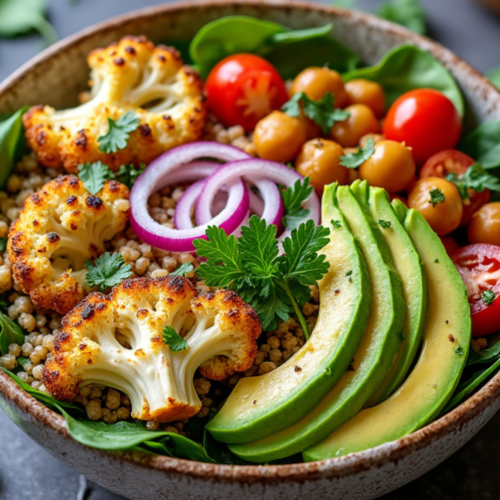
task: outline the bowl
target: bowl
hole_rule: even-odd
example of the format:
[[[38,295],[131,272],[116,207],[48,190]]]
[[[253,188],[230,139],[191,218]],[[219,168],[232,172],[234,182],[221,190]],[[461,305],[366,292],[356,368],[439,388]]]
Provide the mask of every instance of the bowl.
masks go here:
[[[393,490],[423,474],[447,458],[477,433],[500,407],[500,373],[479,391],[455,410],[424,428],[399,440],[348,456],[310,463],[274,466],[235,466],[207,464],[172,458],[131,453],[111,453],[85,447],[68,436],[64,419],[29,396],[0,371],[0,405],[13,421],[49,452],[96,483],[133,500],[212,500],[244,497],[248,500],[275,499],[300,500],[311,498],[318,500],[368,500]],[[389,50],[404,43],[411,43],[428,51],[451,71],[463,91],[471,123],[500,118],[500,93],[474,69],[442,46],[395,25],[366,14],[303,2],[250,0],[239,1],[219,0],[203,0],[148,8],[115,18],[87,29],[52,46],[27,63],[0,85],[0,112],[13,111],[26,104],[46,103],[56,107],[67,107],[76,103],[78,92],[86,88],[88,75],[86,56],[94,48],[107,45],[127,34],[143,34],[155,41],[190,38],[205,23],[223,16],[234,14],[249,15],[278,22],[296,29],[334,23],[336,36],[359,54],[365,63],[373,64]]]

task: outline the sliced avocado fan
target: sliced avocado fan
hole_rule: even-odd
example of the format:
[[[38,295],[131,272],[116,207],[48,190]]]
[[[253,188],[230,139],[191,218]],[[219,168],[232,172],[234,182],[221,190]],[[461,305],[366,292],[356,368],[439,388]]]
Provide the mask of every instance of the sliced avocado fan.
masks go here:
[[[425,325],[427,306],[427,297],[426,282],[419,256],[409,236],[390,203],[388,193],[383,189],[369,186],[367,182],[356,181],[351,188],[360,202],[369,210],[391,252],[392,259],[403,284],[403,294],[406,306],[405,322],[402,331],[403,340],[396,358],[388,374],[366,406],[370,407],[380,403],[386,399],[402,384],[410,369],[420,346]]]
[[[310,338],[300,351],[277,369],[262,376],[241,379],[220,411],[205,428],[218,440],[229,443],[243,443],[262,438],[292,425],[313,410],[346,371],[359,345],[367,324],[371,300],[368,272],[361,251],[344,218],[333,203],[338,186],[331,186],[325,190],[324,199],[328,200],[323,206],[322,216],[326,226],[331,229],[330,243],[322,250],[331,266],[328,272],[319,283],[320,307],[318,319]]]
[[[392,263],[388,247],[367,211],[360,204],[348,186],[328,189],[323,199],[323,215],[326,210],[337,219],[341,218],[339,210],[358,241],[366,261],[371,282],[372,301],[369,320],[361,342],[347,370],[339,381],[310,413],[292,426],[259,440],[243,444],[230,445],[231,451],[243,459],[260,463],[285,457],[301,451],[322,439],[361,410],[363,406],[374,393],[387,375],[400,346],[405,307],[403,299],[402,283]],[[342,295],[357,278],[355,270],[351,269],[346,273],[347,281],[338,295]],[[339,313],[332,309],[330,318]],[[328,197],[336,194],[336,202]]]
[[[418,211],[408,209],[396,199],[393,203],[396,213],[404,215],[404,225],[422,261],[426,277],[428,294],[428,309],[422,349],[417,363],[404,383],[389,399],[376,406],[362,411],[324,440],[303,452],[304,460],[311,461],[341,456],[371,448],[400,438],[424,426],[438,415],[454,392],[466,363],[471,335],[471,321],[466,289],[453,263],[447,254],[439,238]]]

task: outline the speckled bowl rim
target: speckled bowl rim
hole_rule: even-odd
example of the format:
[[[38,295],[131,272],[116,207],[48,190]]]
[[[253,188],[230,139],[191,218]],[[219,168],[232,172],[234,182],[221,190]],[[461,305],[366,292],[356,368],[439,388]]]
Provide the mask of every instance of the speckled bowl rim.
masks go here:
[[[153,456],[145,460],[136,454],[119,452],[120,459],[130,461],[140,467],[152,468],[172,475],[214,479],[221,482],[272,483],[294,480],[301,481],[324,477],[343,477],[373,468],[379,468],[399,460],[412,453],[425,448],[436,439],[458,431],[495,401],[500,396],[500,372],[475,394],[454,410],[423,428],[396,441],[383,444],[377,447],[349,455],[315,462],[281,465],[240,466],[211,464],[160,456]],[[12,90],[24,75],[55,55],[100,32],[119,27],[137,18],[151,18],[159,14],[179,12],[202,7],[233,5],[244,5],[258,7],[276,7],[330,14],[351,19],[383,32],[399,36],[411,43],[424,44],[429,52],[439,59],[448,61],[465,69],[469,76],[477,81],[480,86],[496,91],[491,83],[477,71],[447,49],[440,45],[398,26],[364,13],[300,1],[280,0],[197,0],[187,3],[174,3],[140,9],[94,25],[58,42],[27,62],[0,84],[0,96]],[[38,421],[68,439],[72,439],[67,431],[64,418],[46,407],[25,392],[11,379],[0,370],[0,390],[9,401]],[[116,456],[117,452],[93,450],[97,453]]]

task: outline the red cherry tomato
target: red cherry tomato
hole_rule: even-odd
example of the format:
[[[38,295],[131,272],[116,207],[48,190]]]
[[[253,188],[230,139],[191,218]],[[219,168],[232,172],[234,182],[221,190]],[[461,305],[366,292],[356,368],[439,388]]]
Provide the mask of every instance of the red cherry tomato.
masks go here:
[[[464,153],[457,150],[449,149],[437,153],[427,160],[420,172],[419,178],[432,177],[445,177],[450,173],[454,174],[458,177],[462,176],[475,161],[471,157]],[[486,189],[482,192],[477,192],[471,189],[468,190],[470,199],[463,201],[463,213],[460,225],[464,226],[470,223],[473,214],[489,201],[490,197],[490,191]]]
[[[459,249],[453,253],[452,258],[467,288],[468,298],[471,307],[472,327],[472,336],[477,337],[488,335],[500,330],[500,246],[485,244],[473,244]]]
[[[241,125],[248,131],[253,130],[257,122],[274,110],[280,109],[283,104],[288,101],[288,94],[283,80],[274,66],[259,56],[248,54],[236,54],[223,59],[213,68],[208,77],[205,86],[208,106],[211,112],[226,126]]]
[[[440,238],[446,251],[448,255],[452,255],[459,247],[458,243],[451,237],[447,236],[442,236]]]
[[[414,157],[417,163],[421,165],[434,154],[445,149],[455,148],[460,138],[462,123],[461,119],[453,103],[441,92],[431,89],[417,89],[406,93],[399,97],[390,108],[384,123],[384,134],[387,139],[405,143],[412,148]]]

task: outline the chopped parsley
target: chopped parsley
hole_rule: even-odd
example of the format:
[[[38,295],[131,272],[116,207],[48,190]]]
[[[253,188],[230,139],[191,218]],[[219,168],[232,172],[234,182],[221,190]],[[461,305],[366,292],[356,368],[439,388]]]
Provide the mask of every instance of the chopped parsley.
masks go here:
[[[369,138],[364,148],[358,147],[357,152],[348,154],[340,157],[340,164],[348,168],[352,169],[360,167],[363,163],[371,157],[375,153],[374,146],[375,144],[372,138]]]
[[[126,148],[130,133],[134,131],[139,127],[140,119],[133,111],[129,111],[116,120],[116,121],[108,117],[108,131],[105,135],[98,137],[99,149],[100,150],[107,154],[115,153],[120,149]]]
[[[439,188],[432,189],[434,190],[429,191],[430,198],[429,203],[431,203],[434,208],[436,204],[437,204],[441,203],[445,201],[445,197],[443,193]]]
[[[439,259],[436,258],[434,261],[434,263],[439,263]]]
[[[350,115],[350,113],[336,108],[334,108],[334,97],[332,93],[328,92],[323,96],[321,100],[314,100],[309,98],[304,92],[300,92],[293,95],[291,99],[280,108],[291,117],[300,117],[302,108],[304,114],[320,126],[324,134],[329,134],[333,126],[338,122],[346,120]]]
[[[484,304],[488,306],[490,306],[494,301],[496,297],[496,293],[491,290],[486,290],[481,293],[481,298]]]
[[[196,269],[197,275],[204,280],[207,286],[228,287],[234,290],[257,311],[263,330],[268,331],[276,329],[280,320],[287,321],[294,312],[307,339],[309,332],[301,310],[303,306],[310,298],[310,286],[316,284],[329,269],[329,265],[324,254],[317,254],[328,242],[329,229],[320,226],[316,227],[313,221],[309,220],[292,230],[290,236],[284,239],[283,244],[284,255],[279,255],[278,243],[276,237],[276,225],[267,225],[265,221],[254,215],[250,218],[248,226],[242,226],[242,234],[238,239],[232,235],[228,236],[223,229],[215,226],[208,226],[206,233],[208,240],[200,239],[193,241],[198,256],[207,260]]]
[[[285,214],[282,218],[283,225],[288,229],[294,229],[298,227],[310,213],[310,210],[302,208],[302,204],[308,199],[314,188],[310,184],[310,177],[305,177],[302,182],[298,178],[293,187],[290,187],[281,191],[283,201],[285,208]]]
[[[85,265],[88,271],[86,275],[86,283],[91,287],[100,286],[101,291],[105,291],[107,288],[112,287],[121,283],[125,279],[133,275],[130,264],[125,264],[122,256],[118,253],[110,253],[106,252],[97,259],[95,263],[91,261],[87,261]]]
[[[189,273],[194,270],[194,265],[191,263],[183,263],[174,271],[168,274],[171,274],[169,275],[181,276],[185,276]]]
[[[337,229],[341,227],[341,221],[339,220],[333,220],[332,218],[331,222],[331,226],[332,224],[333,229]]]
[[[135,181],[144,171],[146,167],[145,165],[141,163],[138,169],[133,165],[122,165],[119,170],[115,173],[109,169],[110,168],[99,161],[94,163],[87,163],[78,166],[80,180],[83,182],[85,188],[91,193],[95,195],[102,189],[106,181],[111,180],[116,180],[124,184],[130,189],[131,189]]]
[[[382,220],[378,220],[378,223],[382,228],[387,229],[391,227],[391,222],[389,221],[384,220],[380,219]]]
[[[347,277],[349,282],[352,282],[352,270],[351,270],[347,272],[345,276]]]
[[[468,169],[463,175],[458,177],[456,174],[451,173],[446,176],[446,180],[452,182],[458,189],[463,200],[470,199],[469,191],[467,190],[471,189],[479,193],[484,192],[487,188],[491,191],[500,191],[500,180],[495,176],[487,172],[479,163],[476,163],[471,166]]]
[[[464,355],[464,350],[462,346],[459,346],[455,351],[455,352],[457,355],[462,356]]]
[[[112,178],[124,184],[130,189],[131,189],[136,179],[145,171],[146,167],[145,163],[141,163],[137,169],[133,164],[125,165],[120,166],[119,170],[114,174]]]
[[[163,330],[162,337],[163,343],[169,347],[172,352],[180,352],[188,348],[187,342],[177,333],[173,327],[169,326],[165,326]]]

